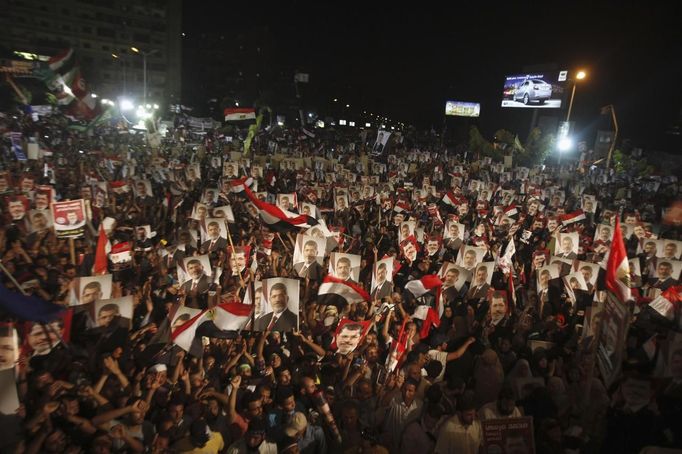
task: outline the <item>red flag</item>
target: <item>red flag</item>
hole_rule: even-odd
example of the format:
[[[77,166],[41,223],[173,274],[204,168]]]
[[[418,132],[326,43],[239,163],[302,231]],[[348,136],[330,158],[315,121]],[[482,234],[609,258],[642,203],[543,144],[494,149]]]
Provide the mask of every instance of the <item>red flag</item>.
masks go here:
[[[438,313],[431,307],[427,305],[419,305],[416,309],[412,317],[423,321],[420,331],[420,339],[426,338],[429,334],[432,326],[439,327],[440,323],[440,319]]]
[[[108,270],[107,268],[108,264],[107,256],[110,250],[111,250],[111,246],[103,226],[104,225],[100,224],[99,233],[98,243],[97,243],[95,259],[93,269],[93,275],[98,275],[107,274]]]
[[[616,217],[616,221],[606,269],[606,285],[609,290],[615,294],[622,303],[632,299],[629,284],[629,278],[630,276],[628,259],[622,236],[620,222]]]

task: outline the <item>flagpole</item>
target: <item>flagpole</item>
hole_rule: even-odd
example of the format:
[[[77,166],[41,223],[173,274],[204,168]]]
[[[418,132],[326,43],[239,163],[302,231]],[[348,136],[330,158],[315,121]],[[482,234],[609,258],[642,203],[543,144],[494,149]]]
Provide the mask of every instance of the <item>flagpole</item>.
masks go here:
[[[226,229],[228,238],[232,252],[232,255],[236,253],[231,236],[231,235],[229,227],[229,222],[225,222]],[[238,273],[240,281],[241,286],[244,287],[245,283],[242,274],[240,270],[238,270]],[[232,258],[228,259],[230,270],[232,270],[232,266],[230,261],[231,259]]]
[[[29,296],[27,292],[21,287],[14,277],[7,269],[2,262],[2,260],[0,260],[0,268],[10,279],[19,291],[25,296]]]

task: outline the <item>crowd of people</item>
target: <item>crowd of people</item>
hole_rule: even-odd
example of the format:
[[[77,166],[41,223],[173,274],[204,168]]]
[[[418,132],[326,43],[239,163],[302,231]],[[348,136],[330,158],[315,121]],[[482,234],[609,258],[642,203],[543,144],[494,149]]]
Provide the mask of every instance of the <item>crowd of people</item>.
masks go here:
[[[112,124],[85,131],[69,131],[58,117],[37,118],[14,111],[0,117],[0,128],[5,136],[0,177],[4,223],[0,228],[3,298],[0,332],[1,452],[25,453],[130,452],[173,453],[476,453],[490,446],[490,452],[639,452],[647,446],[682,448],[682,326],[676,296],[682,267],[682,231],[670,208],[679,197],[678,178],[664,175],[646,179],[581,162],[555,167],[514,165],[514,155],[500,163],[462,148],[455,150],[385,131],[378,138],[348,133],[292,130],[258,133],[248,153],[242,153],[240,138],[176,127],[159,140]],[[629,263],[632,300],[623,303],[625,324],[608,317],[605,267],[619,227]],[[493,451],[488,421],[515,420],[500,433]],[[59,211],[61,202],[82,200],[82,210]],[[29,160],[18,160],[16,145],[29,152]],[[56,309],[49,320],[38,300]],[[25,305],[21,314],[15,313],[8,299]],[[9,140],[9,132],[22,132],[22,141]]]

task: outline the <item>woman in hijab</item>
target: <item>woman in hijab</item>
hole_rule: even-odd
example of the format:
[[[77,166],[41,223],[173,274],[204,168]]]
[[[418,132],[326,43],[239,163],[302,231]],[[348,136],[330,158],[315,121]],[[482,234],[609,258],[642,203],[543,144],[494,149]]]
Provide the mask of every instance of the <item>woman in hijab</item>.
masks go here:
[[[475,382],[474,388],[476,404],[476,409],[487,403],[496,401],[504,380],[504,374],[502,366],[498,357],[494,350],[490,349],[486,349],[476,362],[473,375]]]

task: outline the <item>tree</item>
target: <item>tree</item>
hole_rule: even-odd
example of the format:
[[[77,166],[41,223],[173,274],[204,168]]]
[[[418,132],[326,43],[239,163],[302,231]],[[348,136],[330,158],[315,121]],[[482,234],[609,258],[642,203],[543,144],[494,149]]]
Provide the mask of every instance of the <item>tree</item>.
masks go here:
[[[525,150],[516,154],[516,161],[519,165],[530,166],[543,163],[546,158],[555,147],[555,137],[551,134],[543,134],[539,128],[534,128],[530,133],[525,144]]]
[[[479,157],[493,157],[493,159],[502,160],[502,154],[500,151],[496,150],[492,143],[491,143],[483,137],[476,126],[471,126],[469,134],[469,150]]]

